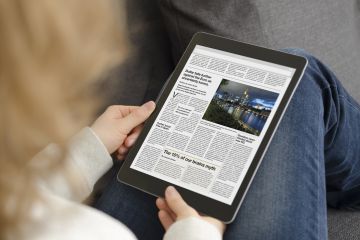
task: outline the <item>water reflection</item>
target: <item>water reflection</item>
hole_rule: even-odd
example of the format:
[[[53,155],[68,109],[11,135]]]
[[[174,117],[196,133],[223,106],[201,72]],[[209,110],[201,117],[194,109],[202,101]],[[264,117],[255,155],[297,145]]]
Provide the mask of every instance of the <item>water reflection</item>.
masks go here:
[[[267,117],[260,115],[257,113],[252,112],[248,111],[242,109],[241,111],[240,109],[240,114],[238,120],[239,120],[248,125],[252,128],[258,130],[260,133],[264,126],[267,119]]]

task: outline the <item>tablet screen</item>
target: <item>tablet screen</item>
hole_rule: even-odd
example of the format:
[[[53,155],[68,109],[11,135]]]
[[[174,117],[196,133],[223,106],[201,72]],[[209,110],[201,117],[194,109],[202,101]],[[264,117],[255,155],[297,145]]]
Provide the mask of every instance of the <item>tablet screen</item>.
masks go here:
[[[130,166],[133,169],[198,193],[226,204],[231,205],[260,144],[296,69],[198,45],[196,45],[164,105]]]

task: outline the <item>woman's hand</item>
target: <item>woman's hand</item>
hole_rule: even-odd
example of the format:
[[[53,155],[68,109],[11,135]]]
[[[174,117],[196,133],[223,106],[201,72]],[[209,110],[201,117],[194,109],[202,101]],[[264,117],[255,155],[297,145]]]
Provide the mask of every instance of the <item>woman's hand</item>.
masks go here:
[[[159,197],[156,201],[156,204],[159,210],[158,215],[161,223],[165,229],[167,231],[172,224],[183,219],[190,217],[196,217],[208,222],[213,225],[219,230],[222,235],[225,229],[225,224],[222,222],[214,218],[205,216],[201,216],[198,212],[187,204],[173,186],[168,186],[165,192],[165,199]]]
[[[139,135],[142,129],[142,125],[144,121],[148,118],[155,108],[155,104],[152,100],[140,106],[129,106],[115,105],[108,107],[106,111],[95,121],[91,127],[92,129],[104,144],[110,154],[114,153],[117,149],[118,153],[118,157],[121,161],[124,158],[128,150],[134,143],[136,139]]]

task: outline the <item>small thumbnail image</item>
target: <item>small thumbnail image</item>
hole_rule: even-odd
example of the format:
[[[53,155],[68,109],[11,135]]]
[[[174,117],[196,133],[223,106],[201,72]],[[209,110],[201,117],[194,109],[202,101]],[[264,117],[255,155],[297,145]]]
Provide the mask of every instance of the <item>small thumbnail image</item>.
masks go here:
[[[228,127],[258,136],[259,136],[273,108],[278,97],[278,93],[273,92],[254,87],[225,79],[222,80],[214,96],[202,119]]]

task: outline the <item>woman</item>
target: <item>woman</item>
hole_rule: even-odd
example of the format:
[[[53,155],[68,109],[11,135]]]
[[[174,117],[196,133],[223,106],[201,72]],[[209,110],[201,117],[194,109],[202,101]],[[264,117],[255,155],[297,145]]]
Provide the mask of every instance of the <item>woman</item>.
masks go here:
[[[123,27],[118,23],[124,20],[115,18],[114,10],[118,13],[121,9],[112,1],[102,0],[89,2],[81,0],[61,1],[39,1],[16,0],[12,1],[0,1],[0,88],[1,94],[0,102],[2,114],[0,121],[1,150],[0,163],[0,239],[136,239],[132,232],[118,221],[97,210],[80,203],[89,195],[96,180],[112,166],[111,154],[119,149],[125,149],[131,145],[141,129],[141,125],[155,108],[155,103],[149,102],[140,107],[122,106],[110,106],[103,115],[99,117],[91,127],[84,128],[66,143],[66,139],[88,123],[93,108],[96,104],[90,90],[95,80],[101,78],[104,73],[123,59],[128,48]],[[192,238],[200,232],[202,237],[210,236],[220,239],[225,225],[214,219],[200,217],[195,210],[188,206],[173,187],[166,189],[166,199],[159,199],[157,203],[159,207],[159,219],[168,231],[165,239]],[[170,215],[177,217],[173,221]],[[44,147],[36,156],[32,157]]]
[[[135,239],[134,235],[124,226],[107,215],[79,203],[89,194],[95,181],[112,166],[109,153],[117,151],[121,160],[141,130],[141,124],[154,109],[154,103],[150,102],[140,107],[112,106],[89,128],[84,128],[67,143],[65,140],[88,122],[87,117],[95,101],[82,89],[89,89],[89,80],[98,79],[102,73],[121,59],[126,49],[124,34],[117,35],[119,27],[111,12],[114,7],[109,0],[94,1],[90,4],[82,0],[62,1],[38,1],[36,5],[24,0],[0,1],[0,82],[2,119],[0,118],[1,153],[0,184],[0,239]],[[302,55],[309,59],[309,65],[283,119],[235,221],[227,227],[224,237],[230,239],[326,239],[326,201],[335,206],[356,206],[359,200],[360,138],[360,107],[346,92],[333,74],[315,58],[299,50],[287,50],[292,53]],[[220,239],[225,226],[215,219],[202,217],[184,202],[173,187],[167,188],[164,199],[156,200],[151,196],[120,184],[114,179],[96,204],[97,208],[120,220],[141,239],[160,239],[165,231],[165,239]],[[30,158],[51,142],[59,143],[49,145],[35,157]]]

